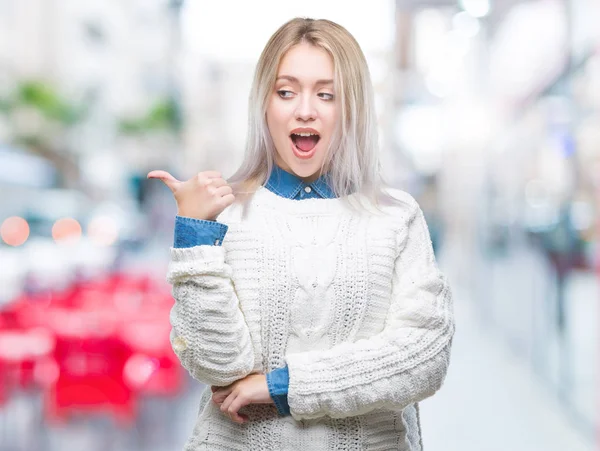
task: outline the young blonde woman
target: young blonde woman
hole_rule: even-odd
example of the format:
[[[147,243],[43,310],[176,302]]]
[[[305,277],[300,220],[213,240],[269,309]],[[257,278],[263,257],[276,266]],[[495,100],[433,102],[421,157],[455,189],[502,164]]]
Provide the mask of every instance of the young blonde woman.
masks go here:
[[[226,182],[217,171],[205,171],[184,182],[163,171],[153,171],[147,176],[162,180],[173,192],[178,208],[168,276],[176,303],[171,312],[171,343],[183,366],[198,380],[213,387],[204,391],[194,431],[186,444],[185,450],[422,450],[418,402],[434,394],[442,384],[447,371],[454,328],[451,292],[436,264],[426,223],[417,201],[403,191],[386,188],[381,181],[372,88],[365,58],[356,40],[342,27],[330,21],[297,18],[286,23],[271,37],[258,61],[249,102],[249,125],[246,154],[240,169]]]

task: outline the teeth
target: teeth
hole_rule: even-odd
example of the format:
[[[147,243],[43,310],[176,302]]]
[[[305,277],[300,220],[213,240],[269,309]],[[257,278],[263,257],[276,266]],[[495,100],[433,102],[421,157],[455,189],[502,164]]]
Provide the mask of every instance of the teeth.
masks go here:
[[[292,133],[299,136],[307,137],[310,136],[318,136],[318,134],[312,133]]]

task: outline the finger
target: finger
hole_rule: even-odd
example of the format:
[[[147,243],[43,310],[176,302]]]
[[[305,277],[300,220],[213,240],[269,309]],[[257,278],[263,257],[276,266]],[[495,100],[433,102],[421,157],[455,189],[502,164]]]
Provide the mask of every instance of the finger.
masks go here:
[[[228,194],[220,198],[219,203],[224,209],[234,203],[235,199],[235,196],[232,194]]]
[[[148,173],[147,178],[155,178],[161,180],[173,193],[181,182],[174,177],[169,173],[165,171],[159,170],[155,170]]]
[[[217,171],[205,171],[198,173],[198,176],[211,179],[216,178],[221,178],[221,173]]]
[[[221,405],[226,399],[228,395],[229,394],[219,393],[221,392],[217,392],[212,395],[212,401],[216,404]]]
[[[221,187],[222,186],[228,185],[227,181],[222,178],[218,177],[220,178],[213,178],[209,179],[209,184],[214,187],[217,188]]]
[[[232,194],[233,190],[232,190],[231,186],[227,185],[223,186],[222,186],[216,189],[216,194],[221,197],[231,194]]]
[[[244,423],[248,417],[243,416],[238,413],[239,409],[245,405],[243,397],[236,393],[232,393],[225,401],[221,406],[221,410],[229,416],[231,420],[237,423]]]
[[[215,184],[222,178],[220,177],[209,177],[204,174],[206,173],[199,173],[196,177],[197,180],[200,186],[207,187],[211,188],[216,186]]]
[[[244,423],[248,417],[239,414],[239,410],[243,407],[247,405],[248,403],[244,397],[238,395],[232,402],[227,410],[230,417],[234,421],[240,423]]]
[[[232,388],[225,388],[223,389],[219,389],[214,392],[213,393],[212,398],[215,403],[220,404],[224,402],[227,397],[231,394],[232,390]]]
[[[237,393],[230,393],[223,401],[221,404],[220,410],[225,413],[227,413],[227,410],[229,406],[233,400],[237,395]]]

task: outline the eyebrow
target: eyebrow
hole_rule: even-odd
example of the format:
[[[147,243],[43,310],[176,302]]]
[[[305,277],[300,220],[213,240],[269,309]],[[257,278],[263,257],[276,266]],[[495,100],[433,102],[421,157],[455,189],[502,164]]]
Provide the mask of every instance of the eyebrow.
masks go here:
[[[298,83],[299,85],[299,80],[295,77],[288,75],[281,75],[277,77],[276,81],[283,80],[287,80],[294,83]],[[331,79],[320,79],[315,82],[315,85],[320,85],[333,84],[334,81]]]

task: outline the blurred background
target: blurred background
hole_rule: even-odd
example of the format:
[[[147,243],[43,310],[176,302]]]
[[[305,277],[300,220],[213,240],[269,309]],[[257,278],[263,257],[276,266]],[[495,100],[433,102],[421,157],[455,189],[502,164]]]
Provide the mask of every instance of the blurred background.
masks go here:
[[[151,169],[166,169],[180,179],[213,168],[229,177],[241,162],[246,128],[247,100],[254,66],[270,34],[295,15],[331,19],[346,27],[357,39],[367,56],[376,94],[385,175],[390,183],[415,195],[425,212],[439,262],[454,288],[457,328],[449,374],[441,392],[422,403],[423,440],[426,450],[578,451],[598,449],[599,302],[600,105],[600,0],[378,0],[364,1],[306,0],[302,2],[161,0],[0,0],[0,450],[180,450],[193,428],[202,386],[181,369],[168,341],[171,295],[165,277],[176,209],[170,192],[159,182],[144,178]]]

